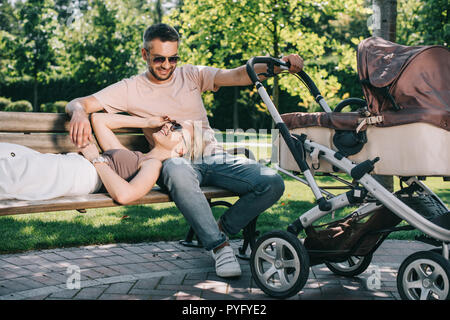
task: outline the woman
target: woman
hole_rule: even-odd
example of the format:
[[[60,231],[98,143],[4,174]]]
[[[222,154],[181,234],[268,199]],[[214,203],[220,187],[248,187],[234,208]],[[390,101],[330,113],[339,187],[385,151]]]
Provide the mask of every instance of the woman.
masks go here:
[[[6,143],[0,143],[0,199],[43,200],[63,196],[72,196],[98,192],[102,184],[114,200],[122,204],[131,202],[141,197],[151,190],[157,179],[164,160],[173,157],[178,157],[187,153],[188,147],[184,134],[190,135],[188,130],[182,130],[181,125],[166,117],[138,118],[140,117],[104,113],[92,114],[92,125],[98,141],[102,149],[106,151],[101,158],[95,145],[91,144],[80,150],[84,157],[76,153],[62,154],[43,154],[22,146]],[[156,129],[153,135],[155,146],[148,154],[130,151],[123,146],[111,130],[123,127],[142,128],[152,128]]]
[[[149,192],[155,184],[159,176],[163,161],[169,158],[178,157],[187,153],[188,147],[182,133],[182,126],[166,117],[141,118],[133,116],[103,113],[94,113],[92,117],[93,129],[101,147],[105,151],[101,157],[96,146],[91,144],[81,150],[82,154],[93,164],[106,189],[113,199],[122,204],[127,204],[140,198]],[[155,145],[149,153],[145,154],[138,151],[130,151],[122,145],[112,130],[124,127],[140,127],[161,128],[152,135]]]

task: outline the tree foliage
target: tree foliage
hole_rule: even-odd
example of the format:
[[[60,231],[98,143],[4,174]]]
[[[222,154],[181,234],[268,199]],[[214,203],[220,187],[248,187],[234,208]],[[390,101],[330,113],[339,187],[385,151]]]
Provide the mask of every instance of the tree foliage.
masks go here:
[[[118,1],[109,1],[93,0],[84,15],[82,19],[75,20],[68,28],[68,36],[64,39],[67,49],[67,56],[69,60],[69,65],[74,77],[82,83],[93,83],[104,86],[130,76],[137,71],[140,59],[139,49],[142,31],[145,25],[144,18],[139,16],[138,9],[121,6]]]
[[[419,0],[398,0],[398,11],[399,13],[397,21],[398,25],[397,32],[399,42],[408,45],[429,45],[436,44],[443,45],[448,47],[450,43],[450,31],[449,4],[448,0],[429,0],[425,1]]]
[[[365,19],[363,1],[330,1],[326,2],[314,1],[246,0],[238,1],[216,0],[186,0],[183,7],[172,12],[166,21],[178,27],[183,39],[181,51],[182,56],[188,63],[212,65],[221,68],[232,68],[243,64],[253,56],[268,55],[278,57],[292,53],[298,53],[305,59],[306,71],[314,80],[325,97],[335,103],[339,100],[342,88],[334,71],[346,72],[348,70],[355,71],[354,48],[362,37],[360,31],[347,27],[349,25],[361,25],[360,21]],[[294,77],[281,77],[279,81],[282,89],[295,96],[301,97],[299,105],[308,108],[314,108],[313,99]],[[268,84],[275,87],[277,80],[271,79]],[[349,54],[342,55],[344,51]]]
[[[161,20],[175,26],[183,37],[180,52],[183,62],[226,68],[242,66],[251,56],[268,55],[277,57],[296,52],[305,59],[305,71],[310,75],[332,107],[343,98],[350,96],[362,96],[356,69],[356,47],[361,40],[371,35],[367,25],[372,0],[122,0],[28,0],[14,1],[0,0],[0,95],[17,100],[27,99],[37,105],[60,100],[68,101],[75,96],[90,94],[110,84],[142,71],[146,67],[139,54],[145,27]],[[441,44],[448,46],[450,31],[448,15],[448,0],[397,0],[397,42],[407,45]],[[239,88],[223,88],[216,93],[205,94],[205,104],[213,126],[223,129],[235,126],[230,110],[236,110],[240,127],[269,127],[271,120],[253,87]],[[268,80],[266,84],[281,113],[302,110],[320,110],[305,88],[293,76],[282,75],[277,78]]]
[[[46,82],[51,74],[51,69],[55,62],[55,53],[54,48],[57,40],[54,36],[58,27],[57,20],[57,14],[53,9],[54,3],[50,0],[28,0],[21,8],[19,12],[21,35],[15,39],[17,43],[15,48],[16,68],[19,75],[32,77],[35,83],[35,95],[33,105],[35,111],[39,111],[39,107],[37,103],[37,83]]]

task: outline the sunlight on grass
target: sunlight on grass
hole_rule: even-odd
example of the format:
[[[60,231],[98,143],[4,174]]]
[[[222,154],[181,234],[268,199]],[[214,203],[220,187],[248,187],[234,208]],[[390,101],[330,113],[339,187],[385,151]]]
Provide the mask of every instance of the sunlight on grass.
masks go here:
[[[109,208],[89,209],[86,214],[75,211],[65,211],[0,217],[0,224],[2,228],[0,235],[0,253],[7,253],[39,249],[122,242],[133,243],[151,241],[167,241],[183,239],[188,231],[189,227],[185,219],[173,203],[162,203],[158,204]],[[281,199],[259,217],[257,227],[261,234],[276,229],[285,230],[287,226],[305,212],[315,206],[314,196],[308,187],[288,176],[281,174],[285,182],[285,191]],[[450,200],[449,182],[443,182],[441,178],[429,178],[424,182],[440,196],[443,201],[448,204]],[[391,234],[390,238],[403,239],[413,239],[419,232],[415,230],[407,232],[399,232]],[[339,185],[340,183],[328,177],[321,177],[317,179],[319,185]],[[213,207],[213,215],[217,219],[226,212],[227,207]],[[352,208],[345,208],[335,213],[335,218],[343,217],[351,212]],[[213,199],[216,201],[221,200],[233,203],[239,198],[234,198]],[[331,215],[327,215],[318,221],[322,223],[331,221]],[[399,189],[399,180],[395,179],[395,190]],[[231,239],[242,238],[242,231]]]
[[[18,231],[22,234],[27,235],[31,235],[36,232],[34,227],[32,226],[26,226],[22,228]]]

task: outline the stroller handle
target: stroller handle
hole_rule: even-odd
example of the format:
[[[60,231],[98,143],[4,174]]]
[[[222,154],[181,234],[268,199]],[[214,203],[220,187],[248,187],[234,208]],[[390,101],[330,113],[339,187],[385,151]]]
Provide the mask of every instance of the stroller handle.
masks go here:
[[[246,65],[246,69],[247,73],[251,80],[253,84],[258,86],[259,81],[258,76],[254,69],[254,65],[258,63],[263,63],[267,65],[267,72],[260,74],[269,77],[275,76],[274,70],[274,66],[278,66],[284,70],[288,70],[290,66],[290,63],[271,57],[266,57],[259,56],[251,58],[247,61]],[[305,71],[302,70],[296,74],[301,80],[305,85],[318,104],[320,105],[325,112],[332,112],[332,111],[321,94],[319,90],[315,84],[309,76]]]
[[[279,66],[282,68],[288,68],[290,63],[269,57],[253,57],[246,64],[247,73],[257,89],[259,94],[266,105],[275,123],[275,127],[278,129],[286,144],[292,154],[300,169],[304,175],[316,199],[321,211],[327,211],[331,210],[332,206],[323,196],[315,181],[308,165],[305,159],[304,148],[304,142],[301,136],[292,136],[290,133],[288,128],[282,119],[278,111],[266,91],[264,87],[259,80],[253,66],[257,63],[265,63],[268,67],[267,73],[263,74],[265,76],[270,76],[274,75],[273,70],[273,66]],[[295,230],[298,230],[299,226],[295,226]]]
[[[255,84],[260,81],[259,80],[257,75],[254,69],[254,65],[258,63],[262,63],[266,64],[268,68],[267,73],[262,74],[268,77],[274,76],[273,68],[274,66],[278,66],[285,70],[289,69],[290,65],[290,63],[271,57],[267,57],[257,56],[259,57],[254,57],[248,60],[246,64],[246,70],[253,84]]]

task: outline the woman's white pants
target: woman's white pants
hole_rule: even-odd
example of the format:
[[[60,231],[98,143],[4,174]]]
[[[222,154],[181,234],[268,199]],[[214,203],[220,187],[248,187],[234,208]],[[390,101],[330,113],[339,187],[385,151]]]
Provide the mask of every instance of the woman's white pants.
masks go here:
[[[69,196],[84,195],[98,191],[102,184],[94,166],[86,159],[82,156],[76,153],[60,154],[41,153],[26,147],[9,143],[0,143],[0,200],[7,199],[34,200],[42,200],[54,198],[62,196]]]

